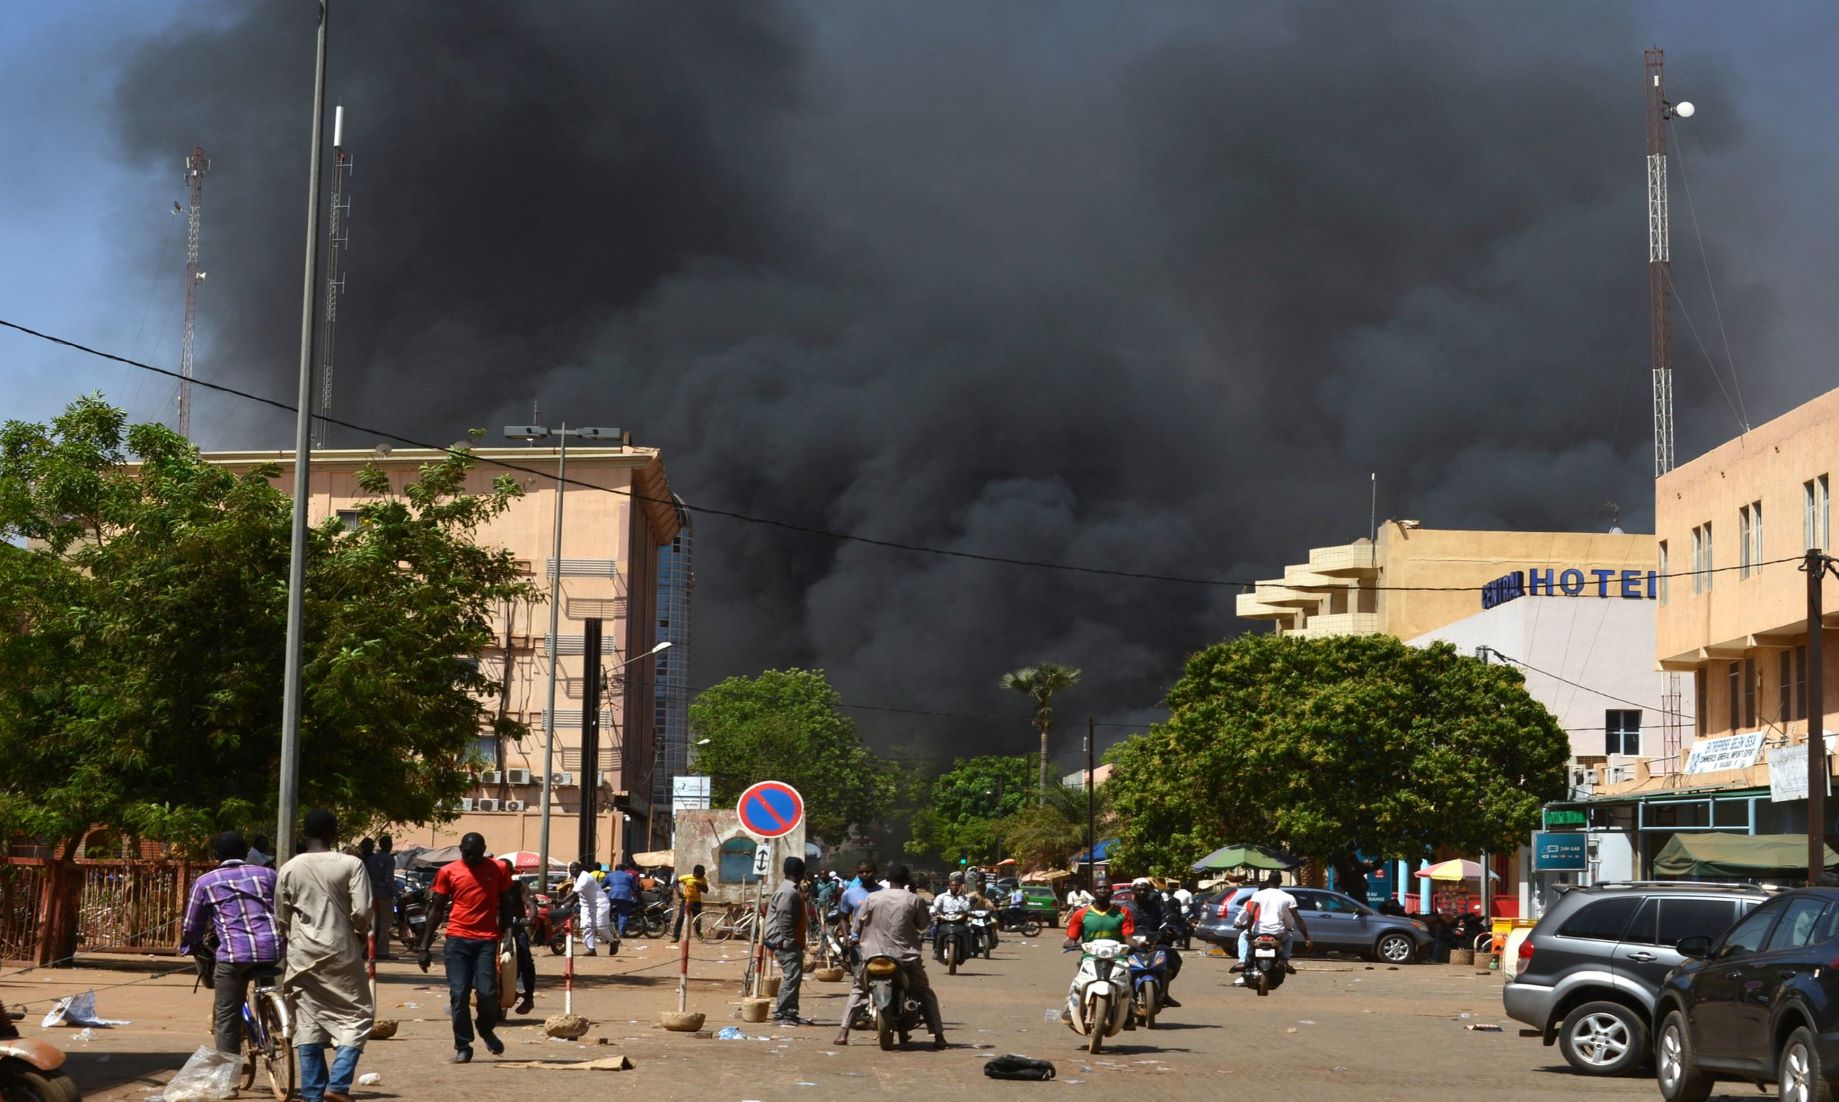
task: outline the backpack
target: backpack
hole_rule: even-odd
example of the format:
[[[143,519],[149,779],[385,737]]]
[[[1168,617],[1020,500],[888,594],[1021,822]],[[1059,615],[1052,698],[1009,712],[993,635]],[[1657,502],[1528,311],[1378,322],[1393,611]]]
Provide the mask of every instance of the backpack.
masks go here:
[[[1013,1054],[1006,1054],[989,1059],[984,1065],[984,1075],[996,1079],[1025,1080],[1039,1081],[1053,1079],[1055,1075],[1055,1066],[1050,1062]]]

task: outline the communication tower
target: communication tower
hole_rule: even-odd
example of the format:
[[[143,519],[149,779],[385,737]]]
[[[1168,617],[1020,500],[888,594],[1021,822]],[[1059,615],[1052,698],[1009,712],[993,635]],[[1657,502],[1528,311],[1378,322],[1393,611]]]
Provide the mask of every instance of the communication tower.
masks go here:
[[[318,412],[313,428],[313,446],[318,449],[326,446],[333,395],[335,338],[338,298],[345,285],[340,262],[348,241],[350,201],[345,186],[352,171],[352,162],[342,143],[342,106],[336,106],[334,116],[333,152],[335,161],[332,183],[329,224],[329,246],[326,258],[325,326],[321,370],[321,387]]]
[[[207,274],[199,267],[201,210],[203,179],[211,164],[202,147],[196,145],[186,159],[185,177],[188,190],[186,292],[177,416],[177,432],[189,440],[191,404],[191,383],[194,373],[194,346],[197,291]]]
[[[1664,51],[1652,47],[1644,52],[1644,88],[1646,131],[1648,254],[1650,301],[1650,359],[1654,436],[1654,473],[1656,478],[1672,470],[1675,464],[1673,356],[1667,162],[1667,128],[1674,115],[1690,116],[1692,105],[1681,103],[1677,108],[1667,100],[1664,79]],[[1683,738],[1681,678],[1677,672],[1668,671],[1663,694],[1663,756],[1670,771],[1676,771]]]

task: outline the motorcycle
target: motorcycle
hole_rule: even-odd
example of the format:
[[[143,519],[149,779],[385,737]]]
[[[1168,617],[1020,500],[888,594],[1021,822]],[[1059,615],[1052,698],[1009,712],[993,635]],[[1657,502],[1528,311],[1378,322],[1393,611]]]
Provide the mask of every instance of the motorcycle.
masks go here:
[[[1078,947],[1082,952],[1081,962],[1068,996],[1064,1017],[1073,1031],[1086,1037],[1089,1054],[1099,1054],[1105,1037],[1114,1036],[1128,1026],[1131,1012],[1126,962],[1120,960],[1129,949],[1124,943],[1109,939],[1097,939]]]
[[[76,1102],[81,1096],[76,1084],[61,1068],[65,1061],[65,1052],[41,1039],[22,1037],[14,1024],[15,1016],[0,1002],[0,1097],[9,1102]]]
[[[938,927],[935,936],[935,955],[941,955],[947,965],[949,974],[956,974],[961,961],[972,955],[972,941],[966,912],[938,916]]]
[[[990,911],[983,909],[974,909],[969,912],[971,933],[970,944],[971,954],[974,958],[980,951],[984,959],[991,959],[995,942],[995,935],[992,927]]]
[[[659,938],[669,932],[672,915],[672,903],[668,893],[645,893],[642,908],[628,920],[628,933],[635,936],[641,935],[647,938]]]
[[[900,1044],[906,1044],[912,1031],[923,1023],[923,1009],[919,1001],[909,993],[905,971],[894,958],[877,954],[867,959],[863,966],[866,973],[870,1019],[882,1050],[892,1050],[897,1035]]]
[[[529,928],[531,943],[546,946],[552,955],[563,955],[566,951],[568,924],[577,913],[573,902],[565,905],[549,895],[539,894],[534,897],[534,912]]]
[[[1030,915],[1024,907],[1007,907],[996,912],[997,927],[1000,932],[1015,932],[1027,937],[1035,937],[1042,931],[1042,924]]]
[[[431,889],[426,887],[408,889],[399,895],[396,908],[396,932],[399,939],[410,948],[418,950],[421,943],[425,922],[428,902]]]
[[[1170,958],[1163,940],[1139,937],[1134,940],[1127,962],[1132,992],[1132,1007],[1137,1021],[1150,1029],[1154,1029],[1156,1017],[1165,1002],[1169,978]]]
[[[1259,996],[1265,996],[1284,983],[1286,972],[1281,939],[1274,935],[1261,933],[1253,936],[1250,941],[1250,959],[1242,963],[1246,986],[1255,989]]]

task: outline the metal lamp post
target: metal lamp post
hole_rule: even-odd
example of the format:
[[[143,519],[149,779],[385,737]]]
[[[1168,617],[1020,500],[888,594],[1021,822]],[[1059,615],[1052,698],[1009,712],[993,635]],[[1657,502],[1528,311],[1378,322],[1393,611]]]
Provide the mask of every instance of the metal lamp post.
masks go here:
[[[545,740],[540,819],[539,868],[546,883],[549,872],[552,791],[555,739],[554,721],[559,644],[560,583],[564,497],[566,486],[566,447],[569,436],[587,439],[623,439],[619,429],[590,427],[570,430],[565,423],[555,429],[529,425],[504,427],[505,438],[531,441],[555,437],[558,441],[558,464],[552,552],[549,575],[551,605],[548,634],[549,665],[545,721]],[[509,674],[509,657],[507,653],[506,678]]]

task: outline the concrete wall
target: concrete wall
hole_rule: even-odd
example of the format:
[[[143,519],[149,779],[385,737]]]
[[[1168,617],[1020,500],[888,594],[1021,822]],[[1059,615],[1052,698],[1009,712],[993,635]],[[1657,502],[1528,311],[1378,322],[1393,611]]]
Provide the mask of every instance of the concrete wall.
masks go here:
[[[731,809],[684,810],[676,813],[675,868],[679,874],[687,873],[697,864],[704,865],[710,884],[710,899],[721,902],[739,902],[744,892],[749,895],[762,885],[749,876],[724,878],[722,867],[723,846],[730,843],[745,843],[750,850],[756,841],[741,828],[738,813]],[[805,850],[805,830],[802,824],[790,834],[768,843],[774,847],[772,870],[764,885],[769,889],[778,881],[783,857],[790,855],[804,856]]]

